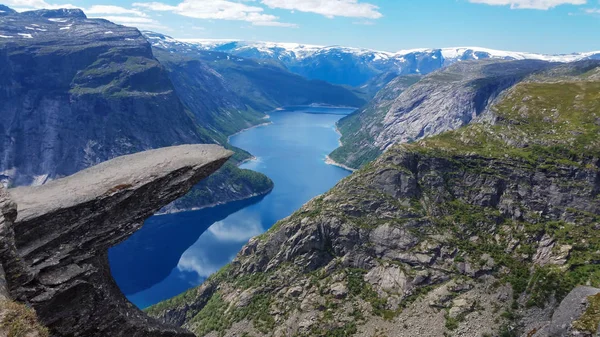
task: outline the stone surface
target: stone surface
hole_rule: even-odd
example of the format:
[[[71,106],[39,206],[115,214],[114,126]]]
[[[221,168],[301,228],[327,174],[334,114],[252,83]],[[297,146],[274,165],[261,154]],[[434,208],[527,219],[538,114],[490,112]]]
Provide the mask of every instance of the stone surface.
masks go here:
[[[394,144],[414,141],[423,138],[459,128],[470,123],[486,113],[496,100],[507,89],[526,78],[529,74],[550,67],[551,63],[529,60],[514,61],[496,60],[485,60],[481,61],[468,61],[457,63],[430,74],[408,88],[400,78],[389,83],[369,104],[362,108],[353,116],[340,120],[338,127],[342,134],[342,147],[337,149],[330,155],[334,160],[354,168],[360,167]],[[388,173],[387,179],[394,179]]]
[[[572,334],[572,323],[579,319],[586,310],[588,297],[600,293],[600,289],[590,287],[580,286],[571,291],[560,304],[553,314],[551,323],[547,329],[548,334],[547,335],[551,337],[556,337],[578,335],[577,333]]]
[[[216,145],[184,145],[153,150],[114,159],[65,178],[53,181],[43,186],[14,188],[8,191],[18,206],[18,213],[9,212],[16,221],[14,225],[16,247],[30,277],[30,281],[22,283],[8,282],[11,295],[18,300],[29,302],[36,310],[42,323],[50,328],[52,335],[61,336],[192,336],[181,329],[167,327],[149,318],[126,300],[111,277],[106,250],[124,240],[142,226],[144,220],[165,205],[184,194],[195,184],[215,171],[233,154]],[[11,270],[7,269],[8,279],[11,280]]]

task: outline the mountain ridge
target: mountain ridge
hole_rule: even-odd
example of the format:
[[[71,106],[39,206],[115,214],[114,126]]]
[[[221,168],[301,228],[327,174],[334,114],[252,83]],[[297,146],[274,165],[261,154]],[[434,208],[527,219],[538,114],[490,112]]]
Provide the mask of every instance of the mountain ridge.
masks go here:
[[[229,44],[237,44],[241,48],[257,48],[262,47],[266,50],[273,48],[278,48],[283,49],[289,52],[299,52],[298,56],[303,57],[311,56],[311,53],[315,53],[327,50],[337,49],[359,53],[374,53],[391,57],[396,56],[402,56],[413,53],[419,53],[441,51],[443,56],[447,58],[455,58],[459,55],[469,51],[487,53],[495,57],[511,57],[515,59],[535,59],[553,62],[571,62],[595,55],[600,54],[600,50],[596,51],[566,53],[564,54],[552,54],[528,52],[510,51],[505,50],[474,46],[440,47],[442,48],[418,48],[404,49],[394,52],[379,50],[368,48],[352,47],[340,45],[320,45],[286,42],[253,41],[233,39],[216,39],[172,38],[175,40],[188,43],[201,45],[208,50],[211,50]],[[300,53],[303,49],[306,53]]]
[[[223,52],[237,56],[277,62],[286,67],[291,71],[310,79],[319,79],[335,84],[357,87],[365,85],[372,79],[382,74],[391,73],[398,75],[405,75],[414,74],[425,75],[460,61],[487,59],[520,60],[530,59],[551,62],[571,62],[589,59],[600,59],[600,52],[594,51],[582,53],[559,55],[549,55],[532,53],[505,51],[479,47],[427,48],[404,50],[393,52],[378,51],[369,49],[338,46],[321,46],[290,43],[256,42],[224,40],[182,39],[183,40],[171,39],[180,43],[194,44],[198,49]]]

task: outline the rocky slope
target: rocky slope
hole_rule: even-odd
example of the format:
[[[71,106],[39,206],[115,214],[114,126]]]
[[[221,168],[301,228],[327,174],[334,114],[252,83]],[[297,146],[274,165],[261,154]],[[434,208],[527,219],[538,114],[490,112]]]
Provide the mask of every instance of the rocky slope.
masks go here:
[[[455,64],[426,76],[414,85],[404,77],[400,77],[386,86],[368,105],[337,123],[342,136],[342,146],[334,151],[330,156],[334,160],[350,167],[357,168],[372,160],[390,146],[396,143],[411,142],[415,140],[464,126],[483,114],[504,91],[525,78],[532,73],[556,66],[556,64],[532,60],[516,61],[481,60],[483,61],[467,61]]]
[[[144,152],[116,158],[62,179],[40,186],[10,189],[8,195],[0,186],[0,260],[6,283],[6,296],[18,301],[27,303],[35,309],[41,323],[47,326],[52,336],[193,336],[184,330],[163,325],[147,316],[127,301],[111,277],[107,256],[107,249],[124,240],[141,227],[145,219],[151,216],[162,207],[188,192],[197,182],[215,171],[226,162],[233,153],[215,145],[183,145]],[[22,329],[20,334],[8,336],[24,336]],[[0,305],[0,315],[4,306]]]
[[[227,143],[226,135],[259,122],[258,115],[251,120],[241,120],[233,128],[221,129],[222,124],[200,118],[189,111],[193,108],[187,104],[190,100],[202,102],[203,96],[186,97],[184,103],[170,78],[170,73],[155,59],[150,45],[137,29],[122,26],[98,19],[87,19],[84,13],[78,10],[46,10],[18,13],[5,8],[0,20],[0,89],[1,104],[0,109],[0,180],[12,186],[42,184],[50,180],[69,175],[87,167],[117,156],[172,145],[194,143]],[[237,169],[234,163],[213,178],[213,184],[197,187],[194,196],[186,198],[185,207],[200,207],[215,203],[242,199],[257,193],[267,193],[272,187],[272,182],[262,174]],[[211,198],[201,198],[207,195],[211,191]],[[239,151],[242,157],[250,156]]]
[[[164,64],[171,64],[168,68],[172,71],[173,77],[189,76],[188,67],[197,67],[202,66],[212,69],[221,82],[217,88],[223,87],[227,93],[229,104],[235,104],[237,108],[245,106],[249,110],[267,111],[284,106],[319,104],[360,107],[367,102],[349,89],[318,80],[309,80],[291,72],[278,62],[267,60],[257,60],[232,55],[217,51],[206,51],[195,45],[182,42],[161,34],[145,31],[144,35],[152,45],[159,60]],[[188,83],[188,89],[193,89]],[[178,81],[174,80],[176,86]]]
[[[600,58],[600,52],[590,52],[565,55],[548,55],[529,53],[504,51],[475,47],[462,47],[435,49],[418,49],[389,52],[339,46],[320,46],[289,43],[256,42],[228,40],[207,40],[197,39],[184,41],[198,45],[201,49],[223,52],[242,57],[275,61],[284,65],[293,72],[311,79],[317,79],[336,84],[355,86],[362,86],[375,76],[387,73],[393,73],[397,75],[418,74],[424,75],[457,62],[461,61],[485,59],[518,60],[528,59],[555,62],[571,62],[575,61]]]
[[[334,189],[306,204],[303,208],[245,246],[235,260],[201,286],[147,310],[152,316],[190,329],[199,336],[273,335],[278,336],[443,336],[592,336],[598,332],[598,289],[575,288],[579,285],[600,286],[600,136],[600,84],[596,67],[584,72],[560,71],[561,79],[519,83],[508,91],[481,122],[409,144],[394,146],[372,163],[339,183]]]

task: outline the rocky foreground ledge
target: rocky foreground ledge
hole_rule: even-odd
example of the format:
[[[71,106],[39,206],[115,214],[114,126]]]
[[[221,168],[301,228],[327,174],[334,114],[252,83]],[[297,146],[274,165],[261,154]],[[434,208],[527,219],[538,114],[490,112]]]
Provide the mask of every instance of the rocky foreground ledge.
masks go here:
[[[107,256],[107,249],[123,241],[141,227],[144,220],[169,203],[188,192],[195,184],[221,167],[233,153],[215,145],[185,145],[143,152],[114,159],[65,178],[57,180],[42,186],[11,189],[8,193],[0,188],[0,261],[5,273],[7,296],[17,301],[29,303],[35,309],[42,324],[48,327],[52,336],[194,336],[182,329],[168,327],[148,317],[125,299],[111,276]]]

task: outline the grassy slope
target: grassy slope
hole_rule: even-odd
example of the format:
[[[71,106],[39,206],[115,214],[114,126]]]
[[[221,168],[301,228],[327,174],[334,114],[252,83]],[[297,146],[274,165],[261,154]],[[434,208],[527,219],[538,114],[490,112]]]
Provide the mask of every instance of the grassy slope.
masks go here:
[[[594,171],[598,170],[597,162],[600,155],[600,127],[600,82],[580,80],[571,82],[547,83],[522,83],[513,88],[507,98],[496,107],[497,124],[472,125],[411,144],[397,146],[388,152],[391,157],[397,152],[412,151],[435,158],[447,158],[459,165],[467,165],[464,170],[481,170],[476,160],[467,160],[474,154],[507,162],[519,163],[533,172],[573,166]],[[575,219],[573,223],[547,221],[542,218],[529,223],[505,219],[499,224],[498,210],[466,204],[456,200],[434,206],[443,212],[434,216],[428,213],[428,206],[414,204],[408,208],[413,218],[422,212],[423,218],[435,225],[424,229],[434,236],[439,230],[453,232],[453,242],[460,251],[459,258],[475,261],[484,254],[490,254],[498,265],[508,268],[509,272],[500,272],[497,276],[501,281],[511,284],[517,296],[522,293],[528,294],[527,306],[543,306],[551,295],[560,299],[578,284],[600,285],[600,265],[591,262],[600,260],[600,239],[593,228],[600,222],[600,215],[586,213],[575,209],[569,210]],[[258,298],[253,312],[228,307],[218,292],[209,299],[209,304],[190,320],[197,327],[202,327],[200,335],[209,331],[223,331],[243,318],[251,320],[261,332],[273,329],[272,321],[268,319],[269,305],[274,299]],[[570,245],[573,249],[564,266],[532,267],[531,259],[539,236],[546,232],[556,239],[557,246]],[[265,281],[273,278],[261,273],[230,278],[231,266],[227,266],[206,282],[224,283],[241,290],[256,287],[278,287]],[[289,222],[306,217],[335,217],[339,210],[336,204],[329,204],[318,197],[298,212],[274,226],[262,239],[269,240],[270,235]],[[170,308],[180,307],[195,301],[198,290],[193,289],[177,297],[148,309],[149,314],[157,315]],[[354,185],[378,169],[377,164],[370,164],[351,176]],[[345,220],[365,228],[377,227],[379,219],[368,217]],[[521,243],[514,253],[506,253],[506,246],[516,234]],[[326,195],[343,195],[347,186],[342,182]],[[356,296],[364,297],[376,308],[381,304],[377,296],[366,296],[359,291]],[[374,202],[382,198],[381,193],[360,196]],[[502,313],[503,319],[515,319],[513,312]],[[395,314],[383,310],[375,313],[387,317]],[[477,245],[468,239],[474,235],[480,237]],[[481,171],[481,175],[495,175],[501,173]],[[356,331],[352,326],[344,326],[349,332]],[[512,309],[518,309],[520,305],[515,301]],[[451,328],[457,324],[446,324]]]

